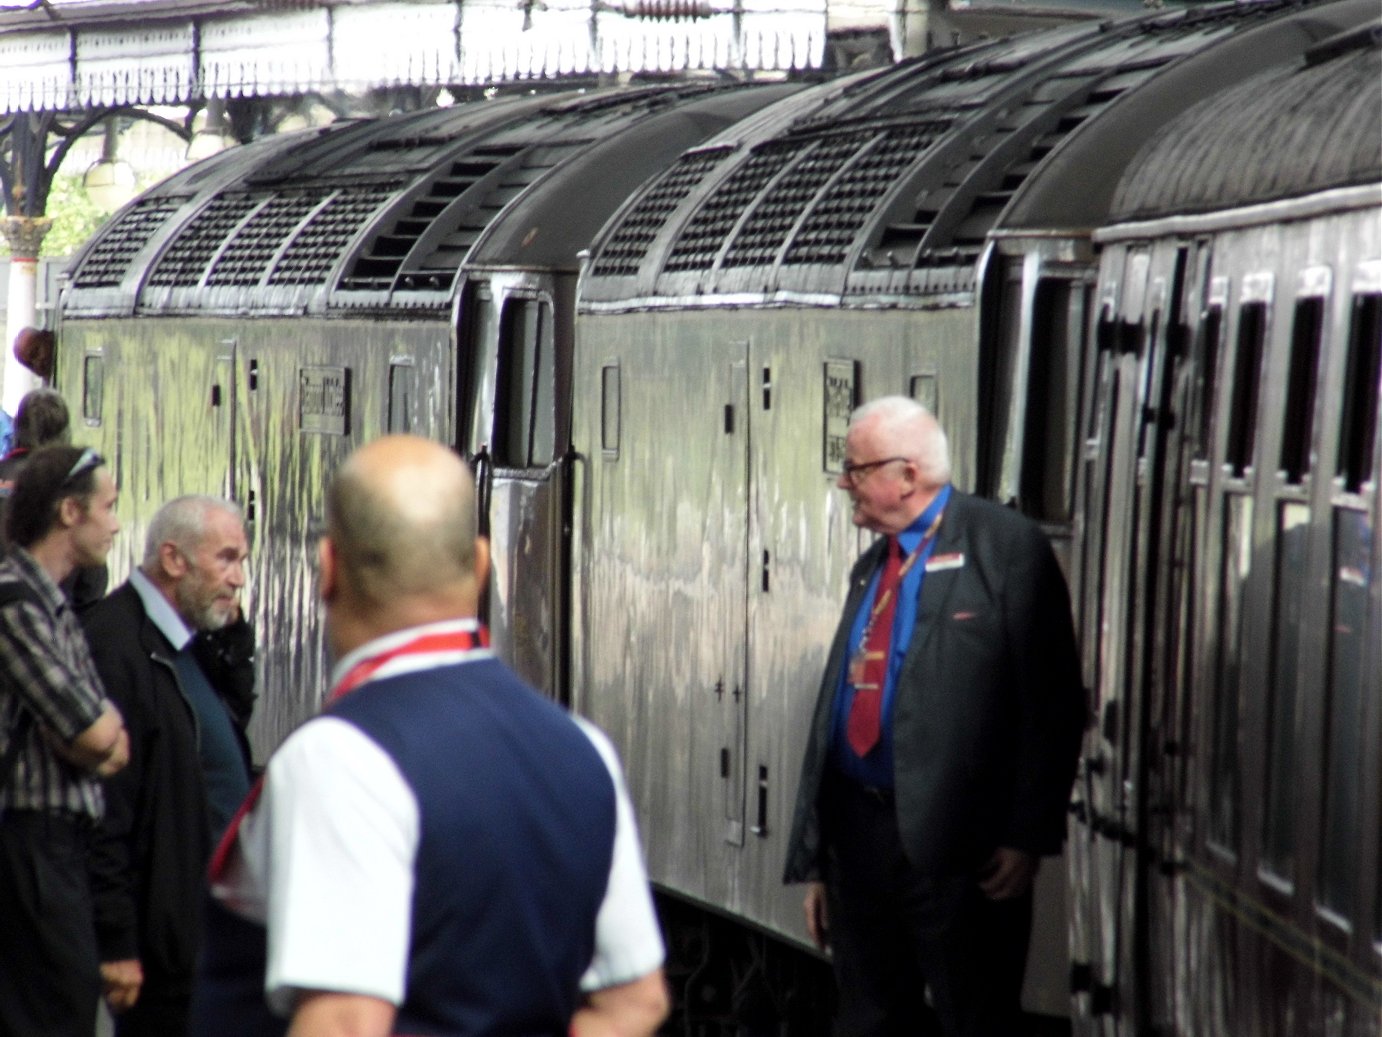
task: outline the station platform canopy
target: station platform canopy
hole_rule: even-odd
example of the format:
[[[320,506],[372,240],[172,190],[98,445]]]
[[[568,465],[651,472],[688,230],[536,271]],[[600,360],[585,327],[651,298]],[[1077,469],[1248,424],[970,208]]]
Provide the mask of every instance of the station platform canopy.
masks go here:
[[[215,0],[0,0],[0,113],[183,104],[215,98],[258,97],[410,86],[470,86],[600,75],[706,72],[800,73],[829,65],[828,40],[873,33],[893,60],[960,37],[959,24],[969,22],[964,35],[1005,35],[1017,28],[1141,9],[1142,0]]]
[[[826,34],[826,0],[635,0],[428,0],[328,3],[317,0],[46,0],[22,5],[0,2],[0,112],[184,103],[205,98],[286,95],[332,90],[352,91],[393,86],[470,85],[587,75],[735,68],[789,72],[821,66]]]

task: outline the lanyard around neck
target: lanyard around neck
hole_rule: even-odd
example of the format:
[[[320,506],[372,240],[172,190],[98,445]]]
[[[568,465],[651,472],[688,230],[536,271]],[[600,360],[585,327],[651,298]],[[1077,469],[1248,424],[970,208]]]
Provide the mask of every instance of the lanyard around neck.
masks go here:
[[[329,694],[329,701],[335,701],[369,680],[375,673],[394,660],[405,657],[448,652],[466,652],[489,645],[488,631],[483,627],[472,629],[447,631],[419,635],[403,644],[363,659],[350,668]]]
[[[860,637],[860,644],[866,644],[873,626],[878,616],[887,605],[892,594],[897,593],[910,569],[919,558],[925,557],[938,531],[944,512],[943,507],[936,515],[924,534],[916,549],[909,554],[900,567],[895,581],[887,587],[882,586],[882,575],[879,580],[880,586],[870,613]]]
[[[331,691],[328,701],[335,701],[366,682],[388,663],[403,657],[450,652],[465,652],[489,646],[488,630],[482,626],[471,629],[446,631],[422,634],[400,645],[366,657],[351,667]],[[239,807],[213,853],[208,870],[210,880],[214,884],[221,880],[228,866],[232,849],[237,841],[239,828],[245,817],[255,806],[262,792],[264,779],[262,774]]]

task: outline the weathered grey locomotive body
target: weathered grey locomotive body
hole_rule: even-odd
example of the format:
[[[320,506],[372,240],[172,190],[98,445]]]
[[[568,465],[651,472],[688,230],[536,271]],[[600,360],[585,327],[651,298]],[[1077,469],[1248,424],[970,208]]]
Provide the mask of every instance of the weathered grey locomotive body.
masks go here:
[[[117,216],[76,262],[64,298],[59,382],[77,399],[88,438],[102,445],[122,486],[125,564],[138,557],[144,523],[162,500],[181,492],[224,492],[244,501],[254,537],[254,613],[262,625],[262,701],[252,731],[265,753],[317,707],[325,674],[323,640],[315,604],[313,559],[327,474],[363,437],[408,430],[482,453],[496,550],[494,635],[504,652],[535,683],[561,694],[568,610],[563,602],[565,469],[569,452],[569,360],[578,254],[628,192],[692,144],[797,87],[782,85],[721,89],[693,86],[508,98],[259,141],[196,166],[153,189]]]
[[[833,485],[848,411],[864,398],[901,391],[931,404],[951,436],[957,483],[1028,511],[1052,534],[1071,581],[1090,694],[1090,723],[1064,867],[1044,868],[1028,999],[1033,1010],[1075,1016],[1077,1033],[1376,1037],[1382,1022],[1382,896],[1378,889],[1382,770],[1382,592],[1378,584],[1379,382],[1382,378],[1382,91],[1374,0],[1311,4],[1266,1],[1160,12],[957,47],[896,67],[818,83],[716,88],[693,84],[502,99],[257,142],[179,175],[130,205],[77,257],[61,308],[59,381],[120,476],[127,565],[153,507],[176,492],[230,492],[249,507],[254,529],[254,603],[263,649],[257,748],[262,755],[316,706],[325,670],[310,562],[327,472],[356,444],[394,429],[432,435],[474,458],[496,561],[489,613],[499,647],[525,675],[606,727],[623,752],[655,882],[675,903],[705,910],[703,965],[675,977],[686,1017],[811,1019],[799,894],[780,885],[783,843],[810,706],[850,565],[864,545]]]

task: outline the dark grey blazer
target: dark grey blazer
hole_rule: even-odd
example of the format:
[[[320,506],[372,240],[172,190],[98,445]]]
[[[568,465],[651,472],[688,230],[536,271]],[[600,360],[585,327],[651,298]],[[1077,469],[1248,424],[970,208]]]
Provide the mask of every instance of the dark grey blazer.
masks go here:
[[[896,808],[903,847],[914,867],[927,874],[953,874],[978,869],[999,845],[1043,855],[1059,852],[1064,836],[1067,807],[1087,711],[1066,583],[1045,534],[1031,520],[998,504],[955,491],[949,500],[922,588],[914,633],[900,674],[893,715]],[[844,612],[830,651],[806,749],[784,872],[787,883],[819,878],[822,847],[818,798],[827,762],[830,718],[852,620],[884,550],[881,537],[854,566]]]

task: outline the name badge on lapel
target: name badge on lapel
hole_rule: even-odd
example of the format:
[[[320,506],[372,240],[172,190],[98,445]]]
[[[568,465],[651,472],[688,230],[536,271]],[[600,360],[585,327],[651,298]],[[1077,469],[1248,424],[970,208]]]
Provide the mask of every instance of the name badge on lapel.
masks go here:
[[[925,568],[926,573],[962,568],[965,563],[965,557],[963,553],[949,553],[932,556],[927,562]]]

